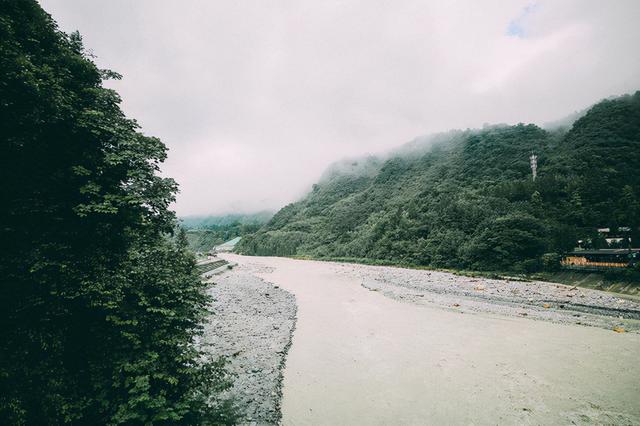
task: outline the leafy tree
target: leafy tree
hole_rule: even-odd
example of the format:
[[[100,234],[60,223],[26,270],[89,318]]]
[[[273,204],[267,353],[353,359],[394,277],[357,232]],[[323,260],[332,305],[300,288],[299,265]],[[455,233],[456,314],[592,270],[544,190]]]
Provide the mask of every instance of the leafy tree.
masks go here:
[[[538,219],[526,214],[510,214],[488,222],[484,228],[474,236],[469,245],[465,247],[467,259],[474,268],[499,270],[518,269],[524,266],[518,264],[528,259],[537,259],[545,252],[546,246],[544,228]]]
[[[261,224],[255,223],[249,223],[245,224],[238,222],[234,222],[226,225],[210,225],[204,228],[189,229],[185,231],[185,237],[190,248],[196,252],[205,252],[210,250],[214,247],[232,239],[236,237],[241,237],[248,234],[256,232],[261,226]]]
[[[178,187],[172,179],[158,177],[159,164],[166,158],[166,148],[158,139],[141,134],[136,123],[122,114],[117,93],[102,86],[104,79],[120,77],[115,73],[97,68],[85,52],[79,34],[63,34],[34,0],[0,1],[0,178],[3,183],[0,194],[0,251],[0,424],[191,424],[232,422],[229,406],[216,396],[229,384],[220,362],[208,362],[193,341],[201,329],[208,301],[194,267],[194,260],[182,240],[169,237],[175,226],[174,213],[168,209]]]

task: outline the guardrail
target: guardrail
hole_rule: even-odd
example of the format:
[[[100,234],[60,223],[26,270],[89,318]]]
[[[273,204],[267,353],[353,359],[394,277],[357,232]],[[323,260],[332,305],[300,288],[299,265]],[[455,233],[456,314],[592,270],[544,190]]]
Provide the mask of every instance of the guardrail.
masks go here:
[[[199,274],[205,274],[205,273],[218,268],[227,264],[228,263],[226,260],[220,259],[221,260],[216,260],[209,262],[196,265],[196,268]]]
[[[570,270],[589,271],[599,271],[614,270],[612,269],[619,270],[629,267],[630,266],[626,264],[622,264],[622,266],[614,266],[594,265],[590,265],[586,264],[582,265],[577,265],[561,264],[562,268]],[[621,264],[616,264],[619,265]]]

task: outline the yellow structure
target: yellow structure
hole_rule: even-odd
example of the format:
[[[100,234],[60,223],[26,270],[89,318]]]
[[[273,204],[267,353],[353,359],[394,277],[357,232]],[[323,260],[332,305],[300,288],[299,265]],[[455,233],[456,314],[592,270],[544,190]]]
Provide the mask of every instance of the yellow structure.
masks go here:
[[[574,266],[583,267],[588,266],[599,267],[603,267],[624,268],[628,266],[628,262],[619,262],[595,261],[589,260],[583,256],[577,256],[573,255],[571,256],[567,256],[561,260],[561,264],[564,266]]]

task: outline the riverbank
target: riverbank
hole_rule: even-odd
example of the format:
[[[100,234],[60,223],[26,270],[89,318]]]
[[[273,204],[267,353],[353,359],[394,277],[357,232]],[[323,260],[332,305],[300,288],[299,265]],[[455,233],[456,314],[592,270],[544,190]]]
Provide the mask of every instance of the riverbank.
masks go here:
[[[640,302],[635,299],[625,298],[617,294],[578,287],[540,281],[518,281],[506,279],[491,279],[479,277],[470,277],[443,272],[385,267],[344,267],[359,278],[362,286],[372,291],[378,291],[388,297],[405,302],[434,305],[460,312],[482,312],[492,314],[523,317],[560,323],[593,326],[620,332],[640,332]]]
[[[214,299],[212,309],[214,313],[204,330],[203,345],[212,355],[225,357],[228,361],[227,368],[233,375],[233,386],[224,396],[232,398],[242,414],[241,425],[253,425],[276,424],[280,421],[281,413],[280,406],[281,396],[282,372],[295,325],[296,311],[295,297],[290,293],[255,276],[261,270],[241,265],[210,277],[209,293]]]
[[[284,371],[282,407],[282,425],[371,424],[640,424],[640,370],[636,367],[640,344],[640,333],[616,333],[608,327],[589,327],[570,322],[534,321],[531,316],[507,315],[500,311],[503,306],[490,296],[484,303],[497,306],[499,311],[489,312],[463,307],[467,300],[457,287],[466,288],[456,275],[434,278],[435,284],[446,277],[442,293],[462,302],[459,307],[392,297],[383,290],[373,291],[362,284],[396,287],[403,291],[418,283],[399,285],[409,281],[406,272],[430,272],[371,266],[261,257],[247,257],[228,254],[223,257],[249,269],[254,274],[292,293],[298,304],[296,328]],[[470,291],[493,294],[492,283],[468,283],[484,288]],[[526,286],[531,283],[512,282],[512,286]],[[543,313],[555,308],[541,307]]]
[[[375,261],[371,264],[363,264],[351,259],[345,262],[336,262],[347,267],[353,264],[352,271],[360,277],[362,286],[372,291],[379,291],[386,296],[400,301],[418,304],[432,304],[447,309],[453,308],[461,312],[482,312],[503,315],[527,317],[561,323],[595,326],[608,329],[615,329],[619,332],[640,331],[640,298],[635,293],[635,288],[616,286],[621,292],[604,291],[597,287],[602,287],[602,277],[596,274],[584,274],[573,272],[560,272],[550,275],[539,274],[538,277],[555,277],[557,281],[552,282],[521,277],[511,277],[494,273],[436,270],[419,267],[401,267]],[[320,262],[332,262],[327,259]],[[573,285],[574,281],[581,285]]]
[[[288,256],[293,259],[359,264],[373,266],[386,266],[406,269],[423,270],[449,273],[462,276],[476,278],[503,279],[515,279],[523,281],[544,281],[617,293],[627,296],[640,298],[640,282],[633,282],[616,279],[608,278],[606,274],[601,272],[568,270],[561,270],[554,272],[540,272],[529,274],[515,274],[511,272],[500,272],[459,270],[436,268],[376,259],[335,257],[321,258],[316,258],[308,256]]]

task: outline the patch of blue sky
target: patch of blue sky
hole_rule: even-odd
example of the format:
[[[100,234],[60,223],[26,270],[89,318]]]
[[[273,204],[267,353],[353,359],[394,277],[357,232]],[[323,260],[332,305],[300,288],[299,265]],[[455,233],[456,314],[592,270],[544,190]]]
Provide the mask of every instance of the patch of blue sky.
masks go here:
[[[537,3],[531,3],[524,8],[520,15],[516,18],[510,21],[507,27],[506,34],[507,35],[512,37],[525,38],[527,37],[527,32],[525,22],[530,15],[536,10],[538,6]]]

